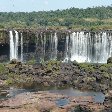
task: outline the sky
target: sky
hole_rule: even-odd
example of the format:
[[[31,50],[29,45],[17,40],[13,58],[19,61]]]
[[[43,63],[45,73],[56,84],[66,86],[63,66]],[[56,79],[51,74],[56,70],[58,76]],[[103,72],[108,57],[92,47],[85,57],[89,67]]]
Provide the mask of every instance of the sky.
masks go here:
[[[80,8],[84,8],[96,6],[103,6],[101,5],[105,6],[110,5],[112,4],[112,0],[0,0],[0,12],[25,12],[40,11],[44,11],[42,10],[46,11],[53,10],[61,9],[65,9],[73,7]]]

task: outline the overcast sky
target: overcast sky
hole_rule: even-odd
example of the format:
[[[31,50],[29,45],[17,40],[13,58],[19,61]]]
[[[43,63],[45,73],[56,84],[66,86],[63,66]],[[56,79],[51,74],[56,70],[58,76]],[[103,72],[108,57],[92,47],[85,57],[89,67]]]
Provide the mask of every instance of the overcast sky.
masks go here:
[[[18,12],[18,11],[23,12],[23,11],[26,12],[37,11],[41,11],[45,10],[46,11],[51,10],[64,9],[72,7],[83,8],[91,7],[96,6],[103,6],[101,5],[105,6],[110,5],[112,4],[112,0],[0,0],[0,12],[11,12],[9,11]]]

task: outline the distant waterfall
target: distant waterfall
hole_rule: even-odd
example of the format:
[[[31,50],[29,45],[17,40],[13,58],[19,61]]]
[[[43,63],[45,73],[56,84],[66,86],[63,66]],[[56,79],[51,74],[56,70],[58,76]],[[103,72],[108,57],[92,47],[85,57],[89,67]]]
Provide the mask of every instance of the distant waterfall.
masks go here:
[[[55,33],[54,36],[54,59],[57,59],[57,53],[58,41],[57,33]]]
[[[94,48],[95,56],[93,61],[96,62],[105,63],[108,57],[110,57],[112,52],[112,47],[111,49],[112,45],[112,37],[111,36],[107,36],[109,35],[105,32],[101,32],[103,33],[95,34],[95,35],[94,39],[95,37]]]
[[[36,58],[37,62],[42,62],[48,60],[63,60],[63,62],[73,61],[75,60],[80,63],[84,62],[97,63],[106,63],[108,58],[112,56],[112,33],[107,31],[108,32],[91,32],[79,31],[81,32],[76,32],[65,34],[67,33],[47,32],[42,32],[37,34],[36,36],[28,38],[29,40],[27,44],[32,46],[30,48],[29,46],[30,52],[26,52],[28,53],[33,52],[35,53],[31,56],[32,59],[32,57]],[[23,61],[23,53],[25,60],[31,59],[30,58],[30,55],[24,54],[26,50],[26,44],[23,45],[23,34],[18,32],[18,31],[13,30],[15,31],[9,31],[10,41],[10,60],[15,59]],[[23,51],[23,49],[25,49],[24,52]],[[27,41],[28,40],[24,41],[27,42]],[[28,57],[28,58],[25,57],[29,56]]]
[[[63,62],[68,62],[69,58],[69,36],[67,34],[66,38],[65,47],[65,58]]]
[[[14,45],[14,41],[13,32],[11,31],[9,31],[10,35],[10,60],[14,59],[15,57],[15,52],[14,47],[15,49]]]
[[[71,49],[71,61],[75,60],[79,62],[86,62],[88,58],[87,51],[87,46],[88,42],[86,36],[85,37],[84,32],[79,32],[75,33],[75,32],[71,35],[70,39],[72,44]]]
[[[19,32],[15,31],[15,36],[14,38],[13,33],[14,32],[10,31],[10,60],[14,59],[18,59],[18,44],[19,38],[18,33]]]
[[[40,61],[44,61],[45,59],[46,46],[46,35],[42,35],[41,33],[41,41],[42,51],[42,55],[41,59],[43,59]]]
[[[21,61],[23,61],[23,36],[21,32]]]
[[[14,36],[13,31],[9,31],[10,43],[10,60],[15,59],[19,60],[18,48],[19,46],[19,33],[16,31],[14,31],[15,35]],[[20,60],[23,61],[23,36],[21,32],[21,38],[20,42],[21,48]]]
[[[70,51],[71,55],[70,60],[72,61],[76,60],[78,62],[85,62],[100,63],[106,63],[107,59],[112,55],[112,36],[107,34],[106,32],[95,33],[95,35],[93,36],[90,35],[90,33],[86,33],[86,34],[83,32],[75,32],[70,36],[71,46]],[[67,45],[67,42],[66,43]]]
[[[46,49],[46,35],[44,35],[44,40],[43,38],[44,44],[43,46],[44,50],[43,52],[45,53],[43,53],[45,57]]]
[[[58,42],[58,38],[56,33],[55,32],[54,37],[52,33],[50,39],[50,43],[51,55],[51,60],[56,60],[57,58],[57,52]]]
[[[17,31],[15,31],[15,47],[14,45],[15,49],[14,47],[15,54],[14,58],[17,59],[18,59],[18,46],[19,36]]]

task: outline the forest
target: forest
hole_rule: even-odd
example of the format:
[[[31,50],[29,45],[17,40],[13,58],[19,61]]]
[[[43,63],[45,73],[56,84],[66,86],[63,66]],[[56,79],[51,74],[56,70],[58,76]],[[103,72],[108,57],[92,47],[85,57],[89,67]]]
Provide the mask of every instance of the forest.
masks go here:
[[[89,8],[83,9],[75,8],[73,7],[69,9],[62,10],[50,11],[28,12],[0,12],[0,29],[15,28],[44,28],[61,29],[89,29],[94,30],[99,29],[106,30],[104,29],[108,30],[112,29],[112,5],[108,6],[101,6]]]

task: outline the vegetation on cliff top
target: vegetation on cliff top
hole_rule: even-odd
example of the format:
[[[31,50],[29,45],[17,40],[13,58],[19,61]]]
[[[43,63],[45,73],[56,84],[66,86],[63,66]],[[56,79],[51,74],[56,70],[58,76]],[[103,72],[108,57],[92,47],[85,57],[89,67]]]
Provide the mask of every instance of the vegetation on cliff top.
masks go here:
[[[72,8],[64,10],[48,11],[30,12],[10,12],[9,13],[5,12],[0,12],[0,28],[51,28],[58,29],[56,28],[65,29],[93,29],[91,30],[98,29],[112,29],[112,5],[105,7],[105,6],[89,8],[86,9]]]

